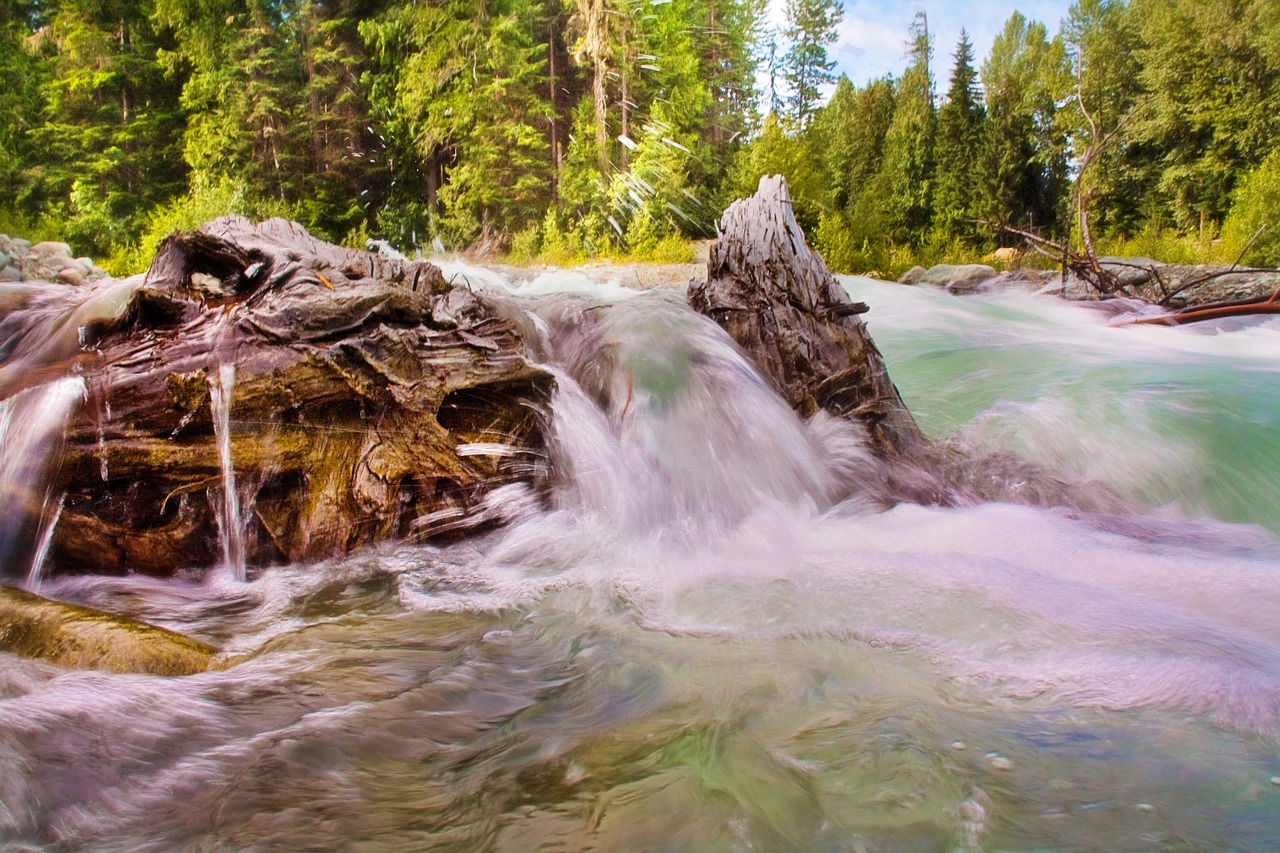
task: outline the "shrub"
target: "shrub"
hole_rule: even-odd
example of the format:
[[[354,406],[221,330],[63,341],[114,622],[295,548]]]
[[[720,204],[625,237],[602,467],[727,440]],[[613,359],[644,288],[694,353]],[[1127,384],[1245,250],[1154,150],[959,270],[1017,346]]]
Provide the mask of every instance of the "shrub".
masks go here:
[[[1245,254],[1244,263],[1262,266],[1280,266],[1280,150],[1267,157],[1260,166],[1243,178],[1235,190],[1232,206],[1223,227],[1223,245],[1227,252],[1239,253],[1259,228],[1264,229]]]
[[[512,236],[507,258],[508,262],[515,264],[526,264],[532,261],[537,257],[541,244],[539,229],[537,225],[532,225],[527,228],[518,232]]]

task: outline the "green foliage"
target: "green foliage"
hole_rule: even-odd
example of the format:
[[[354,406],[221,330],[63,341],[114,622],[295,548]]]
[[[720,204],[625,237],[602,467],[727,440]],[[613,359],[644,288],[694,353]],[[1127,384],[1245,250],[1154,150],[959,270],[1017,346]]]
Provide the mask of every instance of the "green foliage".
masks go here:
[[[669,233],[660,238],[645,244],[632,252],[628,259],[643,262],[675,264],[681,264],[692,263],[694,258],[693,247],[689,240],[675,233]]]
[[[949,237],[974,246],[978,241],[978,229],[973,221],[978,215],[985,186],[976,178],[973,166],[974,154],[983,150],[988,128],[986,114],[977,85],[977,74],[973,66],[972,46],[966,32],[962,30],[946,102],[938,112],[937,135],[935,147],[936,175],[933,205],[936,210],[934,225]]]
[[[792,43],[782,62],[786,80],[792,90],[788,102],[790,115],[798,125],[803,126],[818,104],[821,87],[835,80],[832,72],[836,63],[828,57],[827,47],[835,43],[836,29],[843,18],[843,7],[838,0],[787,0],[785,7],[787,23],[786,36]]]
[[[774,114],[770,114],[766,119],[763,131],[750,147],[742,152],[733,172],[731,184],[738,196],[747,196],[755,193],[761,176],[779,174],[787,179],[796,219],[807,234],[818,228],[821,212],[831,208],[831,187],[823,171],[812,167],[817,160],[812,146],[817,139],[817,135],[789,135]]]
[[[509,247],[512,256],[570,262],[594,255],[684,259],[690,238],[710,236],[722,207],[770,173],[787,177],[798,219],[834,269],[894,273],[917,261],[970,259],[999,239],[1002,224],[1066,238],[1081,197],[1101,247],[1201,258],[1238,252],[1260,222],[1274,220],[1275,153],[1280,133],[1280,13],[1274,0],[1077,0],[1057,37],[1015,12],[976,75],[971,45],[961,37],[942,106],[936,108],[926,20],[917,16],[903,73],[859,87],[842,78],[826,106],[818,102],[833,69],[828,51],[842,11],[835,0],[788,0],[786,33],[761,31],[765,0],[432,0],[103,0],[7,0],[0,4],[0,178],[8,191],[0,204],[1,230],[68,240],[122,272],[140,269],[161,237],[227,212],[294,217],[319,236],[358,245],[383,237],[408,250],[440,239],[456,246],[486,240]],[[759,120],[756,70],[762,61],[790,97]],[[1248,260],[1277,260],[1274,231],[1266,231]]]
[[[1017,242],[999,232],[1001,226],[1014,226],[1058,237],[1065,236],[1068,198],[1067,139],[1061,120],[1060,105],[1066,103],[1073,86],[1065,45],[1060,38],[1049,41],[1044,24],[1029,22],[1016,11],[996,38],[981,75],[986,94],[987,130],[980,171],[983,187],[977,198],[979,217],[987,221],[986,235],[1002,243]]]
[[[911,62],[898,84],[893,118],[886,133],[883,159],[878,184],[881,193],[886,225],[895,242],[915,242],[921,240],[928,227],[932,213],[932,195],[934,179],[934,148],[936,120],[933,97],[933,85],[929,64],[932,49],[924,14],[918,13],[911,29],[912,41]]]
[[[1235,192],[1231,210],[1223,226],[1223,239],[1233,251],[1242,251],[1252,238],[1253,242],[1244,257],[1246,263],[1280,268],[1280,149],[1268,156],[1259,166],[1244,177]]]
[[[512,235],[506,258],[507,263],[520,265],[529,263],[538,257],[541,245],[541,235],[539,226],[535,224],[530,226],[523,230]]]
[[[1144,107],[1131,138],[1135,144],[1149,148],[1154,163],[1148,181],[1177,226],[1189,231],[1197,229],[1201,218],[1218,222],[1226,215],[1236,177],[1258,165],[1275,146],[1275,138],[1280,132],[1280,66],[1267,61],[1267,40],[1258,38],[1260,5],[1243,0],[1135,0],[1129,12],[1143,44],[1138,54]]]
[[[1236,259],[1241,247],[1229,240],[1213,239],[1210,232],[1205,240],[1201,241],[1197,235],[1186,235],[1172,229],[1149,225],[1133,236],[1110,235],[1100,238],[1096,246],[1101,256],[1136,257],[1153,258],[1165,263],[1182,264],[1232,264]]]
[[[194,231],[204,224],[222,216],[237,214],[260,220],[275,216],[290,217],[291,212],[276,201],[256,201],[248,196],[243,186],[231,180],[223,180],[210,185],[198,184],[188,193],[155,208],[147,216],[140,235],[135,242],[121,245],[103,265],[113,275],[127,275],[144,271],[149,265],[160,243],[172,233],[180,231]]]

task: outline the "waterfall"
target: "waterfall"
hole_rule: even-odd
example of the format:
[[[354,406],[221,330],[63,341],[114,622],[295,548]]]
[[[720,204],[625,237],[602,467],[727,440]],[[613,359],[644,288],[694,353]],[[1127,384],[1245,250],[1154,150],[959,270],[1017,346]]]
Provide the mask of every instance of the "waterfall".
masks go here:
[[[222,548],[224,565],[235,579],[241,581],[246,579],[244,518],[242,518],[231,450],[230,412],[235,382],[235,365],[227,361],[219,367],[216,379],[211,376],[209,381],[210,407],[219,457],[223,494],[218,515],[219,538]]]
[[[56,528],[65,504],[65,493],[58,500],[51,515],[42,520],[42,527],[37,540],[37,544],[26,581],[25,587],[32,592],[39,592],[44,575],[44,567]]]
[[[541,344],[547,368],[557,375],[557,392],[551,408],[551,452],[560,485],[554,496],[559,509],[594,518],[616,533],[692,540],[731,529],[765,502],[824,509],[853,491],[873,492],[880,481],[879,465],[864,446],[861,428],[851,423],[803,422],[772,389],[721,328],[689,310],[677,294],[656,292],[610,302],[563,294],[544,294],[525,300],[525,307],[541,318]]]
[[[67,423],[77,404],[86,397],[86,386],[82,377],[69,377],[44,385],[24,390],[0,402],[0,506],[5,510],[0,525],[0,565],[9,565],[18,554],[30,553],[28,546],[42,539],[45,532],[51,535],[53,524],[47,520],[51,502],[51,480],[60,461]]]

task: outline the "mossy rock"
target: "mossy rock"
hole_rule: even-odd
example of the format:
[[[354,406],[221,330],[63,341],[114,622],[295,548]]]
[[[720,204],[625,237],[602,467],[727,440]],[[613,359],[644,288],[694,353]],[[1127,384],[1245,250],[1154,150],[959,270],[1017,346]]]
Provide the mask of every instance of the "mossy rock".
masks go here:
[[[134,673],[171,676],[189,675],[207,670],[218,649],[201,641],[130,618],[82,606],[49,600],[13,587],[0,586],[0,650],[67,668],[104,670],[117,673]]]

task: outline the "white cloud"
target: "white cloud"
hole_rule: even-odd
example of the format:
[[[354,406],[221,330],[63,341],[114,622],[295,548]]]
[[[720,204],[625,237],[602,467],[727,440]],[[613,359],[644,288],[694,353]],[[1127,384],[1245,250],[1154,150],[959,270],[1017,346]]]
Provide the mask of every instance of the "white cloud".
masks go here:
[[[945,2],[937,0],[902,4],[891,0],[845,0],[845,13],[832,54],[837,63],[837,73],[845,73],[858,85],[888,74],[898,76],[905,67],[910,26],[917,12],[923,11],[927,16],[934,49],[932,67],[939,89],[946,88],[962,28],[966,29],[974,47],[975,65],[980,66],[996,36],[1016,8],[1029,19],[1043,21],[1051,34],[1055,33],[1069,6],[1069,0],[1036,0],[1008,5],[978,2]],[[770,7],[770,14],[776,12],[782,21],[782,3],[776,0]]]
[[[910,25],[919,10],[927,15],[934,53],[931,65],[938,91],[946,91],[961,30],[966,30],[973,45],[975,67],[980,68],[996,36],[1016,9],[1029,19],[1044,22],[1051,35],[1057,32],[1061,19],[1065,17],[1071,0],[1032,0],[1008,5],[972,0],[949,2],[942,0],[921,0],[903,3],[892,0],[845,0],[843,20],[838,28],[836,41],[829,54],[837,63],[836,74],[846,74],[858,86],[885,75],[899,76],[906,66]],[[770,0],[765,13],[765,25],[781,31],[785,29],[785,0]],[[767,77],[762,68],[758,84],[763,92]]]

